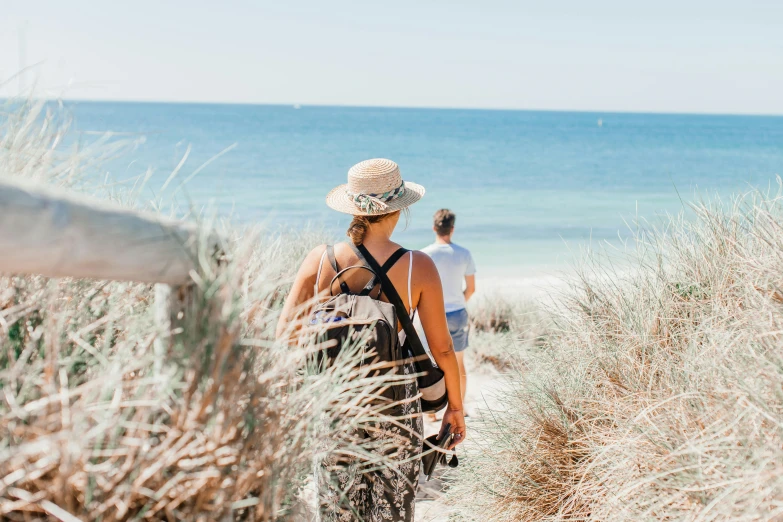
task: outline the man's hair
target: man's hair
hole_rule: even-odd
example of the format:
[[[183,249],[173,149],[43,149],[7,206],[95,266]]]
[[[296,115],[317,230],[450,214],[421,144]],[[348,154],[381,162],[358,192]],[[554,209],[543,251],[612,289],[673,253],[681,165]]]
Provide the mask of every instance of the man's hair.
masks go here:
[[[455,223],[456,217],[454,213],[448,209],[441,209],[436,212],[433,220],[436,233],[440,236],[446,236],[452,233]]]

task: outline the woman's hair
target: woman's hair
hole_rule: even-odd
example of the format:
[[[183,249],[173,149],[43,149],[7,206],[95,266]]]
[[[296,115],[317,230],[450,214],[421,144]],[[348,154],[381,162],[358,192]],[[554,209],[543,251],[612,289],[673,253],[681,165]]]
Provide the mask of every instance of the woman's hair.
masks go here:
[[[365,216],[354,216],[347,230],[346,234],[351,240],[357,246],[363,243],[366,234],[369,228],[373,224],[380,223],[396,213],[390,213],[388,214]],[[407,215],[407,207],[405,210]]]
[[[440,236],[446,236],[452,233],[455,223],[456,217],[454,213],[448,209],[441,209],[436,212],[433,219],[435,231]]]

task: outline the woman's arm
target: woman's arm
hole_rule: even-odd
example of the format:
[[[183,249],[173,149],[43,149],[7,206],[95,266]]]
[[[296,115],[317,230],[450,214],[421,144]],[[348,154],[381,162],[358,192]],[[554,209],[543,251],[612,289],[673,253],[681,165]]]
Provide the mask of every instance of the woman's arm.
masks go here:
[[[287,331],[289,323],[296,321],[303,315],[302,305],[311,300],[314,296],[314,287],[316,280],[318,269],[325,246],[323,245],[316,248],[308,254],[301,266],[296,276],[291,289],[282,309],[276,330],[276,337],[279,338]]]
[[[460,377],[457,361],[447,323],[441,281],[437,269],[430,257],[423,253],[415,252],[414,268],[416,268],[414,276],[415,288],[412,292],[419,295],[417,308],[424,332],[433,357],[439,368],[444,372],[448,399],[448,406],[442,422],[443,426],[450,423],[452,432],[458,436],[452,444],[450,449],[465,440],[466,432],[463,410]]]

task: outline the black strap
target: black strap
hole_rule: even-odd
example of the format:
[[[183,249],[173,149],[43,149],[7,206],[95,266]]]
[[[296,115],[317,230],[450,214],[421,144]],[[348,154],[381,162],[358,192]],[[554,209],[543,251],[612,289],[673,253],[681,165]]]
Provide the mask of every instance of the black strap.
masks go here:
[[[358,295],[363,296],[368,296],[372,297],[372,291],[377,287],[378,287],[380,282],[378,276],[373,272],[373,276]],[[379,299],[382,293],[382,288],[379,288],[378,293],[374,299]],[[365,267],[369,270],[372,270],[368,267]]]
[[[381,268],[382,273],[386,274],[395,264],[408,250],[400,248],[391,255]],[[380,277],[368,266],[367,268],[373,272],[374,276],[367,284],[359,295],[369,295],[374,288],[380,284]],[[383,291],[382,285],[376,298],[380,298]],[[361,255],[359,259],[363,259]]]
[[[382,274],[387,274],[389,270],[393,267],[400,258],[409,251],[403,248],[400,248],[392,254],[386,262],[381,268]]]
[[[337,275],[335,277],[339,281],[340,285],[341,292],[346,293],[346,294],[350,293],[350,289],[346,283],[340,279],[341,272],[339,269],[336,259],[333,245],[327,245],[326,250],[327,256],[329,260],[331,266]],[[334,281],[333,277],[330,287],[330,294],[331,292],[331,285]]]
[[[351,244],[358,257],[370,266],[378,275],[381,281],[382,288],[390,303],[395,306],[399,320],[406,334],[406,339],[415,357],[428,357],[419,338],[412,321],[406,308],[398,293],[382,268],[363,245],[355,246]]]
[[[350,289],[346,290],[347,286],[343,287],[344,284],[340,279],[344,274],[353,270],[361,269],[370,272],[372,276],[367,284],[360,292],[355,294],[359,296],[371,296],[372,291],[380,284],[374,271],[368,266],[360,266],[351,266],[341,270],[332,279],[329,286],[330,291],[330,295],[333,295],[332,290],[335,281],[341,281],[341,293],[351,294]],[[378,294],[375,299],[379,298],[382,291],[380,288]]]

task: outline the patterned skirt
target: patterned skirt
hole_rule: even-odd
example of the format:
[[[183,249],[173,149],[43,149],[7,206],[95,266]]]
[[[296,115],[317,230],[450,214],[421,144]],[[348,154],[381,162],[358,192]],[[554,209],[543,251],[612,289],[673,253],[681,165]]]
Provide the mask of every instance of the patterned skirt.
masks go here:
[[[400,418],[395,422],[382,422],[371,431],[363,430],[356,434],[360,438],[371,439],[375,442],[382,442],[386,448],[393,447],[392,466],[370,471],[359,471],[355,462],[343,457],[329,457],[322,462],[328,478],[321,486],[321,497],[320,516],[322,521],[358,521],[371,522],[394,521],[413,521],[420,466],[419,457],[422,451],[422,441],[423,423],[420,404],[417,387],[415,381],[404,385],[405,399],[389,410],[388,416]],[[403,371],[408,376],[416,371],[412,364],[406,364]]]

